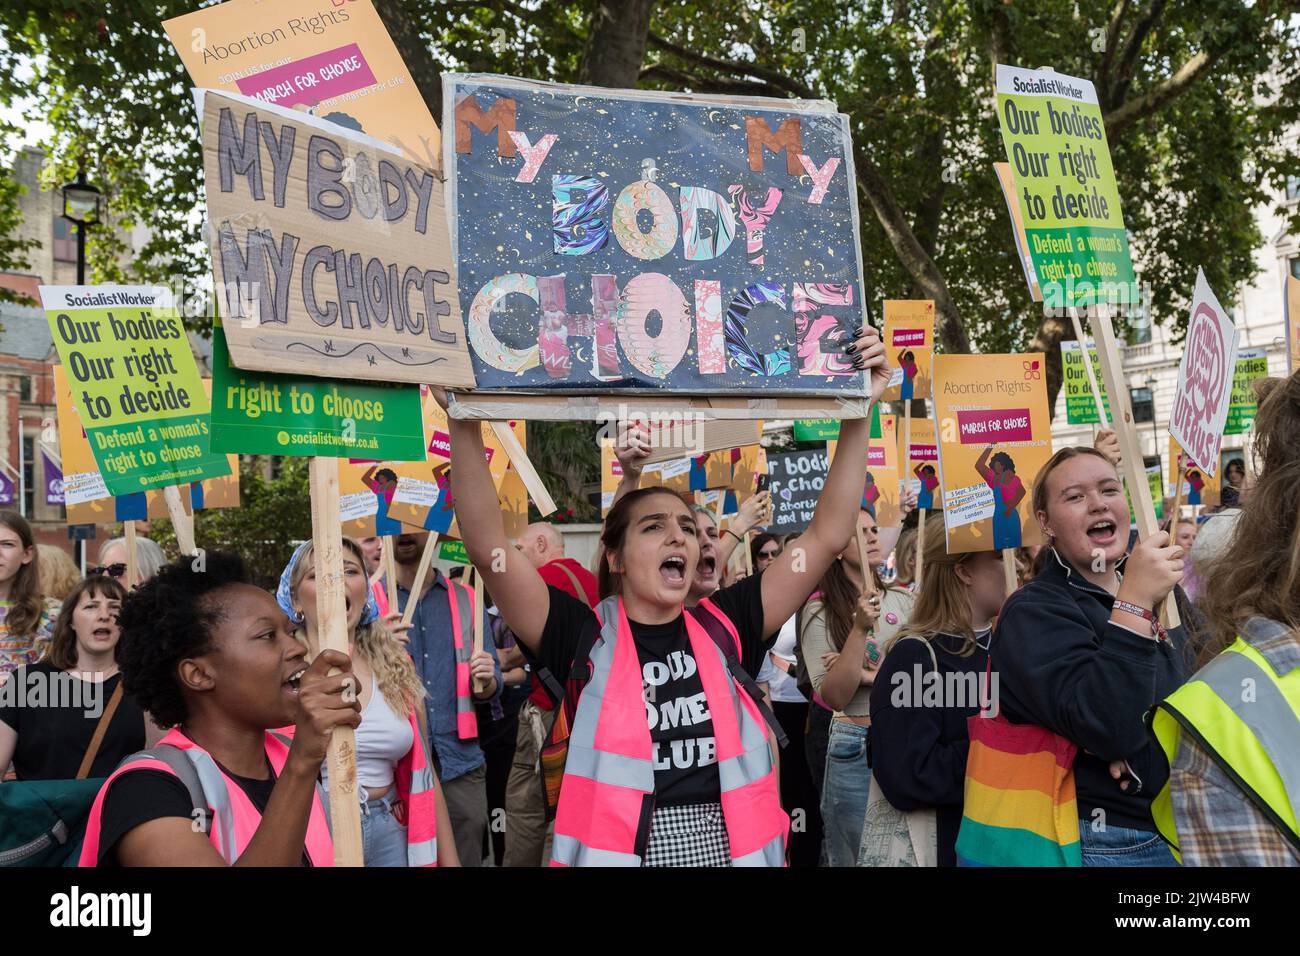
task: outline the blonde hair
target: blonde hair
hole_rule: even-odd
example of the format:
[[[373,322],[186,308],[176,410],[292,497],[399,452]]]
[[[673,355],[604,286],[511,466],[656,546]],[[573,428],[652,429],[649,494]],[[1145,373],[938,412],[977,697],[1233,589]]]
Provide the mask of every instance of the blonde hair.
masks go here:
[[[918,532],[916,526],[905,526],[898,537],[895,548],[895,561],[896,581],[897,585],[908,585],[913,582],[915,575],[916,544]]]
[[[397,714],[404,715],[425,697],[425,692],[409,655],[379,618],[367,624],[358,626],[352,640],[355,653],[370,666],[375,675],[380,693]],[[314,543],[309,543],[294,566],[290,579],[290,593],[296,597],[300,585],[314,562]],[[364,554],[357,542],[345,536],[342,540],[345,549],[353,553],[365,574]],[[308,641],[304,622],[295,628],[295,637],[306,647],[314,659],[315,651]]]
[[[960,636],[964,641],[956,654],[961,657],[971,656],[976,646],[976,636],[972,626],[968,587],[956,574],[957,567],[974,559],[980,552],[950,554],[947,549],[945,524],[938,514],[927,519],[922,543],[924,568],[923,578],[907,623],[887,646],[886,651],[905,636],[919,637],[928,641],[938,632]]]
[[[53,545],[37,543],[38,554],[37,563],[39,589],[44,596],[62,602],[66,600],[68,596],[80,581],[82,576],[78,567],[64,550]]]

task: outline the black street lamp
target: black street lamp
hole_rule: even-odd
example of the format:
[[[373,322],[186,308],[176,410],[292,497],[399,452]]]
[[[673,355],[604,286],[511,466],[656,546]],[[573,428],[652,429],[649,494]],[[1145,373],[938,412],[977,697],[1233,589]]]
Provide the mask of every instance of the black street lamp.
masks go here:
[[[62,186],[61,191],[63,198],[63,217],[77,225],[77,285],[85,285],[85,241],[87,227],[100,221],[102,212],[103,196],[100,190],[88,182],[83,169],[79,171],[76,181]]]

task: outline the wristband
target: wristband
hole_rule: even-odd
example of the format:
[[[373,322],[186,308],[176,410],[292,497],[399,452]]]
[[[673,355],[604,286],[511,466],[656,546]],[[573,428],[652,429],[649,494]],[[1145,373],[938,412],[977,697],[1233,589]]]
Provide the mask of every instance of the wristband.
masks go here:
[[[732,529],[728,528],[729,529],[725,529],[723,533],[732,535],[738,542],[743,543],[743,538],[739,535],[735,533]]]
[[[1114,608],[1146,620],[1151,624],[1153,636],[1161,640],[1166,640],[1166,631],[1152,611],[1137,605],[1116,598],[1113,604]]]

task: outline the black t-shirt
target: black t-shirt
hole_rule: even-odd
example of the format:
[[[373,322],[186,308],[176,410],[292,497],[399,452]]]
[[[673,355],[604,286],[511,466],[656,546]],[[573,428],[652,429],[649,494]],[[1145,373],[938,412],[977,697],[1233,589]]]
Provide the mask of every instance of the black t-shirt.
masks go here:
[[[642,668],[655,769],[656,803],[660,805],[708,803],[721,799],[712,721],[683,617],[663,625],[645,625],[628,619]],[[536,657],[563,684],[567,679],[583,632],[599,632],[599,623],[590,607],[557,588],[550,587],[550,609]],[[755,674],[774,638],[764,639],[760,573],[716,593],[710,599],[734,623],[740,639],[741,661],[747,673]]]
[[[17,733],[17,746],[12,760],[18,780],[54,780],[75,778],[101,716],[122,678],[118,673],[97,684],[58,670],[46,662],[18,668],[0,692],[0,719]],[[145,714],[129,695],[124,695],[113,715],[88,774],[90,778],[107,777],[125,757],[142,749],[145,742]]]
[[[194,818],[194,806],[188,791],[179,778],[162,771],[142,769],[122,774],[113,783],[105,796],[101,811],[99,857],[99,866],[117,866],[116,845],[124,835],[136,827],[153,820],[168,817]],[[259,813],[264,813],[277,780],[268,763],[268,778],[255,779],[238,776],[222,768],[226,776],[240,787]],[[302,866],[311,866],[304,849]]]

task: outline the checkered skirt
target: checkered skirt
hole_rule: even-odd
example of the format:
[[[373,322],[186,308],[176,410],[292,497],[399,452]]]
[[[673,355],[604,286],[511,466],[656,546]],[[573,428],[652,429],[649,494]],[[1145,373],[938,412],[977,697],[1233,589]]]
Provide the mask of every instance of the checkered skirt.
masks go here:
[[[650,836],[643,864],[646,867],[723,867],[731,865],[731,854],[721,803],[703,803],[657,807],[652,814]]]

